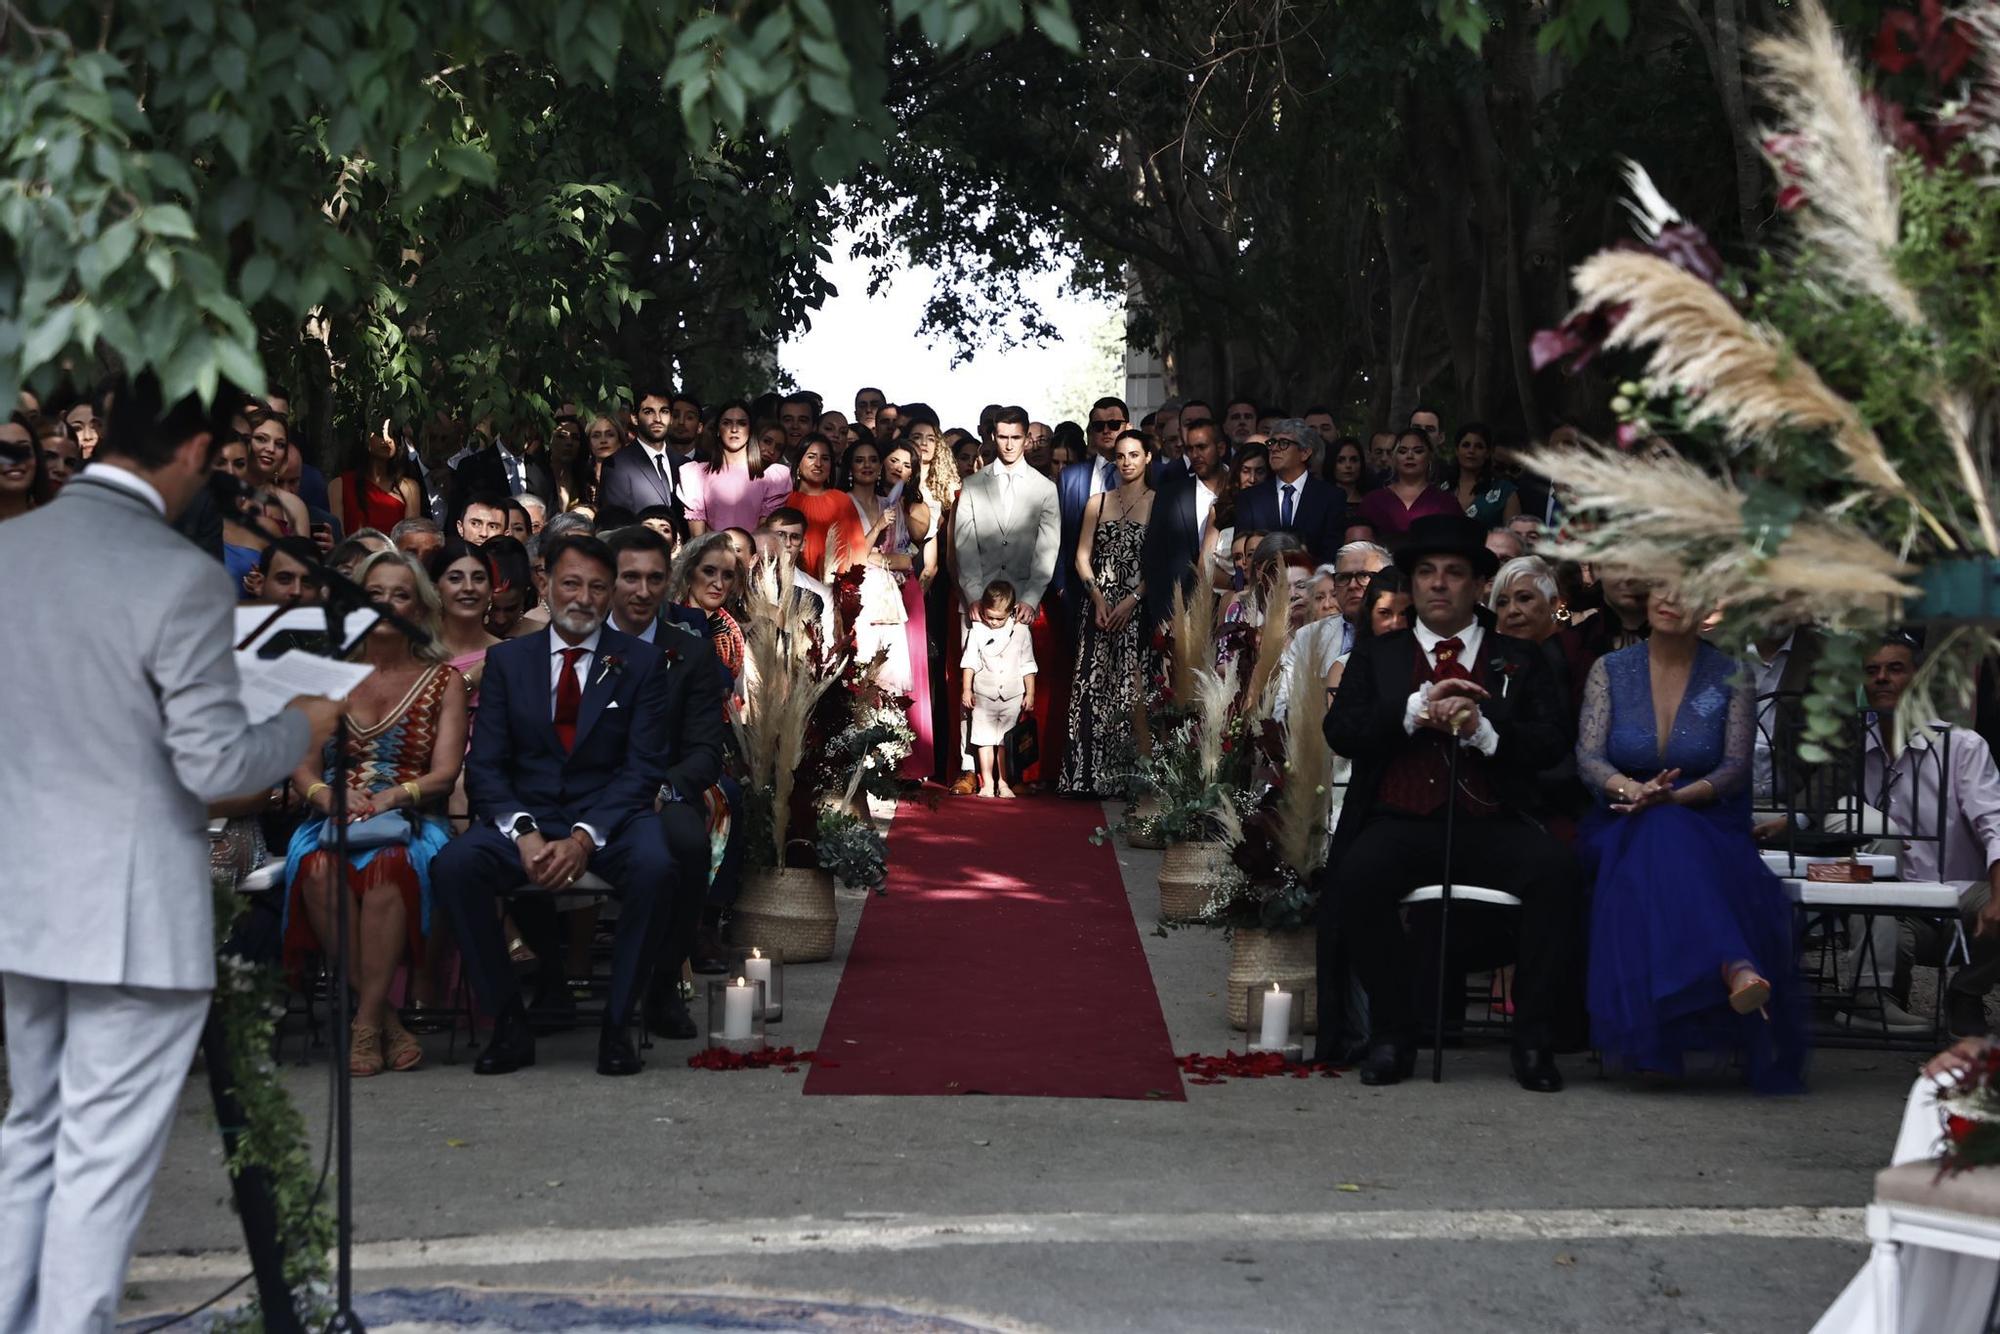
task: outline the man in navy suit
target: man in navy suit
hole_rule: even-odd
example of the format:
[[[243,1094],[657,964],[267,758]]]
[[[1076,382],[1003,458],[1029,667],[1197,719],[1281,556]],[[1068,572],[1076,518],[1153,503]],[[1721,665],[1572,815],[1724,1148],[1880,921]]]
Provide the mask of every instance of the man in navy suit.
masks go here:
[[[1143,613],[1147,627],[1163,626],[1172,615],[1175,589],[1184,589],[1190,596],[1198,585],[1201,542],[1205,524],[1217,497],[1225,467],[1219,429],[1211,418],[1183,427],[1184,462],[1193,472],[1170,477],[1159,489],[1142,548],[1141,569],[1145,589]]]
[[[1321,447],[1318,434],[1298,418],[1276,422],[1267,443],[1272,474],[1265,481],[1238,496],[1235,519],[1236,531],[1291,531],[1304,542],[1316,563],[1331,563],[1345,537],[1345,497],[1340,488],[1311,474],[1310,467]]]
[[[1122,399],[1108,396],[1098,400],[1090,410],[1087,431],[1088,454],[1084,460],[1065,467],[1057,480],[1061,513],[1061,539],[1052,590],[1059,595],[1077,578],[1074,563],[1080,541],[1082,516],[1091,496],[1117,488],[1116,475],[1109,461],[1118,434],[1126,428],[1128,409]]]
[[[598,1073],[624,1076],[640,1069],[626,1030],[652,968],[689,942],[706,888],[709,842],[699,801],[720,772],[723,743],[723,679],[705,638],[662,625],[661,642],[647,643],[605,625],[617,567],[612,554],[596,537],[566,534],[546,548],[549,630],[504,642],[489,650],[465,776],[473,825],[438,854],[432,866],[433,889],[452,921],[479,1006],[496,1020],[493,1036],[474,1064],[476,1074],[505,1074],[534,1063],[534,1040],[502,931],[497,893],[528,883],[551,893],[567,889],[588,869],[621,891],[611,987],[599,1044]],[[530,898],[517,901],[517,911],[539,906]]]
[[[663,389],[648,389],[640,396],[637,414],[639,430],[638,438],[618,451],[605,463],[598,498],[600,508],[618,508],[633,516],[652,506],[668,506],[679,520],[684,513],[680,475],[681,463],[670,438],[675,400],[686,398]]]

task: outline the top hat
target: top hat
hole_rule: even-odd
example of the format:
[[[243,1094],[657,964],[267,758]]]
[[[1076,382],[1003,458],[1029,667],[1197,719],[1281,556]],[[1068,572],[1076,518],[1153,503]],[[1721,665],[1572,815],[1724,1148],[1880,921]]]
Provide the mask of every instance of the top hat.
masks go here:
[[[1407,575],[1412,574],[1417,561],[1426,556],[1441,555],[1456,555],[1466,558],[1480,577],[1491,578],[1497,573],[1501,561],[1485,546],[1486,527],[1474,519],[1458,514],[1424,516],[1414,520],[1394,552],[1394,563]]]

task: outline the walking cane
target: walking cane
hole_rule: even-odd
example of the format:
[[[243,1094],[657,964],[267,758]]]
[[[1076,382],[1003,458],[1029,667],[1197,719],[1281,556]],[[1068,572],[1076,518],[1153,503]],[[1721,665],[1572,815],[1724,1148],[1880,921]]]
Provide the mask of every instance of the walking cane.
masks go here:
[[[1456,801],[1458,784],[1457,773],[1460,746],[1455,728],[1448,741],[1448,788],[1445,809],[1444,840],[1444,864],[1441,879],[1440,916],[1439,920],[1433,1074],[1433,1084],[1441,1083],[1442,1077],[1449,950],[1448,928],[1453,887],[1452,864]]]

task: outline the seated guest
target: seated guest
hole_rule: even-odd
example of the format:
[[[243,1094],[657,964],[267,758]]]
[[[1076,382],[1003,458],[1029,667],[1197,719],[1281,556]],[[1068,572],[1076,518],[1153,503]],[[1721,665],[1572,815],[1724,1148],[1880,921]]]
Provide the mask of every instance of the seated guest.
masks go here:
[[[36,506],[39,493],[45,489],[42,460],[36,446],[32,419],[18,412],[0,424],[0,520],[21,516]],[[231,574],[240,574],[232,566]]]
[[[483,544],[474,544],[487,561],[492,581],[492,594],[485,628],[497,639],[506,640],[534,633],[541,628],[531,616],[539,602],[533,569],[525,546],[511,538],[497,537]]]
[[[1480,586],[1497,568],[1477,522],[1455,514],[1419,518],[1396,553],[1396,565],[1411,578],[1417,622],[1412,630],[1359,641],[1323,725],[1329,746],[1354,764],[1329,863],[1333,870],[1320,903],[1321,1032],[1338,1033],[1338,958],[1340,935],[1370,997],[1371,1044],[1360,1074],[1367,1085],[1394,1084],[1413,1072],[1417,1031],[1414,957],[1402,923],[1399,900],[1413,888],[1442,881],[1446,873],[1445,802],[1458,803],[1448,868],[1454,883],[1478,883],[1521,898],[1513,1071],[1522,1088],[1556,1092],[1563,1084],[1553,1057],[1553,1025],[1566,983],[1574,976],[1582,876],[1569,851],[1526,818],[1519,803],[1534,774],[1559,759],[1566,742],[1564,704],[1536,647],[1490,632],[1475,613]],[[1449,746],[1458,748],[1456,789],[1449,786]]]
[[[388,531],[390,539],[397,549],[408,553],[420,563],[428,562],[433,553],[445,545],[445,536],[440,526],[428,517],[419,516],[401,520]]]
[[[1325,582],[1331,590],[1333,614],[1305,625],[1289,642],[1279,669],[1275,716],[1282,722],[1288,708],[1294,672],[1303,670],[1319,681],[1351,650],[1358,635],[1360,607],[1372,580],[1391,561],[1388,551],[1371,543],[1355,543],[1341,547],[1333,565],[1315,572],[1314,584]]]
[[[1245,587],[1225,600],[1219,619],[1220,625],[1244,624],[1261,627],[1270,608],[1283,608],[1295,628],[1306,623],[1310,606],[1307,590],[1314,564],[1301,538],[1290,532],[1272,532],[1259,539],[1250,557],[1249,574]]]
[[[1652,593],[1648,643],[1612,653],[1591,667],[1576,750],[1581,778],[1600,801],[1580,837],[1596,861],[1588,986],[1592,1037],[1607,1067],[1678,1077],[1688,1051],[1738,1052],[1755,1088],[1791,1092],[1803,1086],[1804,1012],[1791,981],[1794,952],[1792,911],[1778,880],[1762,863],[1750,834],[1749,797],[1754,700],[1734,658],[1699,641],[1701,617],[1669,587]]]
[[[354,578],[362,563],[376,552],[394,549],[394,544],[388,536],[376,530],[364,528],[353,533],[335,545],[327,554],[326,563],[350,579]]]
[[[740,699],[746,647],[742,628],[726,607],[744,577],[741,565],[725,533],[710,533],[690,541],[676,559],[667,590],[668,601],[699,615],[716,655],[726,671],[729,689]]]
[[[284,537],[268,546],[259,554],[257,568],[245,579],[245,589],[255,601],[271,606],[292,606],[319,601],[321,590],[319,570],[320,554],[318,547],[311,540],[301,537]]]
[[[706,636],[707,618],[669,602],[667,593],[671,570],[671,548],[667,540],[651,528],[633,524],[610,535],[604,540],[617,565],[608,623],[612,628],[649,643],[656,642],[662,621],[674,620]]]
[[[1571,706],[1567,716],[1573,720],[1580,709],[1589,663],[1571,657],[1575,642],[1557,634],[1561,627],[1555,616],[1556,584],[1552,569],[1539,558],[1524,555],[1505,562],[1494,579],[1489,600],[1498,632],[1539,645],[1563,697]],[[1575,823],[1589,809],[1590,799],[1578,780],[1573,748],[1556,764],[1538,775],[1538,813],[1565,842],[1573,838]],[[1492,549],[1495,529],[1487,534],[1488,549]]]
[[[430,865],[450,837],[449,824],[433,815],[456,784],[465,751],[467,706],[462,679],[444,660],[440,605],[429,579],[405,554],[387,551],[368,558],[359,580],[371,601],[431,633],[431,642],[418,647],[385,620],[375,624],[356,655],[375,670],[351,695],[348,737],[349,892],[354,899],[346,954],[357,998],[348,1067],[358,1077],[413,1069],[424,1059],[421,1046],[387,1003],[390,985],[407,952],[414,967],[423,960],[431,894]],[[336,930],[334,841],[327,823],[333,808],[334,765],[314,758],[301,765],[292,778],[314,813],[293,834],[287,858],[287,954],[326,953]]]
[[[470,705],[476,708],[485,655],[499,640],[486,629],[493,596],[492,570],[485,553],[455,537],[434,552],[427,566],[442,607],[442,627],[439,643],[445,648],[450,664],[464,679]]]
[[[534,535],[534,524],[527,508],[518,497],[506,497],[498,502],[503,513],[505,522],[504,535],[526,544]]]
[[[1975,731],[1934,720],[1922,728],[1905,718],[1909,739],[1900,751],[1895,748],[1897,714],[1920,663],[1916,637],[1896,630],[1885,637],[1864,662],[1866,702],[1881,721],[1868,730],[1863,757],[1864,791],[1875,795],[1892,828],[1934,836],[1897,845],[1902,880],[1951,884],[1959,891],[1960,913],[1971,951],[1971,963],[1952,973],[1945,985],[1946,1018],[1955,1036],[1985,1034],[1984,998],[2000,975],[2000,810],[2000,773],[1987,742]],[[1877,917],[1869,920],[1876,974],[1858,981],[1881,989],[1886,1002],[1889,980],[1881,976],[1893,957],[1901,973],[1913,962],[1942,966],[1951,937],[1931,920]],[[1852,1024],[1864,1030],[1876,1021],[1871,1009],[1862,1007]],[[1942,796],[1943,829],[1936,826]]]
[[[620,899],[610,987],[596,1068],[601,1075],[626,1075],[640,1069],[626,1029],[656,961],[685,954],[706,885],[707,851],[698,800],[720,772],[723,731],[720,683],[704,640],[691,635],[675,639],[672,654],[604,626],[617,567],[607,548],[593,537],[559,537],[546,548],[552,619],[548,633],[496,645],[487,655],[480,709],[465,767],[474,825],[440,852],[434,866],[437,894],[453,925],[479,1005],[496,1020],[492,1038],[475,1063],[475,1074],[505,1074],[534,1063],[535,1043],[501,926],[497,892],[528,885],[549,893],[569,888],[587,868],[619,888]],[[539,894],[515,897],[516,921],[552,918]]]

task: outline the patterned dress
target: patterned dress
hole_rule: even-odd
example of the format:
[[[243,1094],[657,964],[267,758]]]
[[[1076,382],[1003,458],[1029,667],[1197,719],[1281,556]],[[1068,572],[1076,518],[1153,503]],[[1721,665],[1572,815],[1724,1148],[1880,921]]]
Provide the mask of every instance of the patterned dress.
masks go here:
[[[1060,791],[1073,794],[1110,795],[1121,793],[1134,761],[1133,721],[1138,692],[1145,677],[1141,634],[1143,617],[1136,614],[1115,634],[1097,628],[1093,604],[1085,603],[1080,620],[1081,630],[1068,712],[1068,743],[1059,780]],[[1140,555],[1147,524],[1134,518],[1100,522],[1093,537],[1091,569],[1105,604],[1112,608],[1137,591],[1141,580]]]
[[[460,673],[449,665],[433,664],[418,679],[400,703],[382,719],[366,729],[350,722],[347,751],[354,792],[376,794],[422,778],[430,769],[447,692],[465,689]],[[404,898],[407,935],[411,961],[421,961],[430,912],[429,863],[451,836],[447,822],[408,808],[399,808],[412,818],[414,832],[409,844],[374,848],[350,854],[350,892],[358,899],[378,884],[389,884]],[[309,919],[297,904],[303,875],[332,860],[332,853],[319,847],[327,816],[316,816],[301,824],[289,844],[286,873],[287,893],[285,956],[289,968],[320,948]],[[323,781],[333,781],[335,741],[324,748]]]

